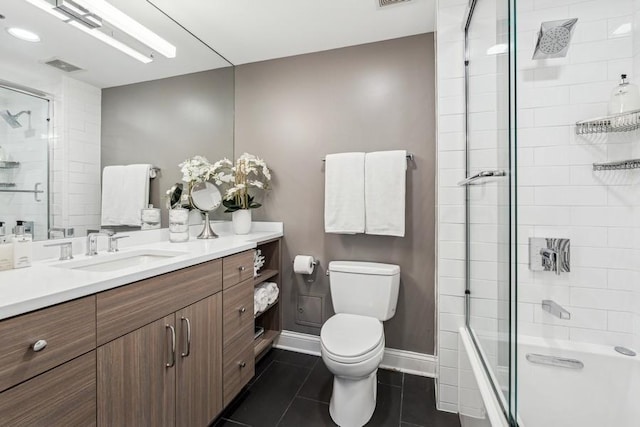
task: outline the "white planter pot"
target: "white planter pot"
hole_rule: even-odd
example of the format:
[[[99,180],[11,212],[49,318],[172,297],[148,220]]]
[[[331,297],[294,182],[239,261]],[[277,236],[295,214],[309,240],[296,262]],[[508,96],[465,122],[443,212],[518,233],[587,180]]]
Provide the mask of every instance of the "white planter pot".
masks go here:
[[[235,234],[243,235],[249,233],[251,229],[252,218],[250,209],[241,209],[232,213],[232,223]]]

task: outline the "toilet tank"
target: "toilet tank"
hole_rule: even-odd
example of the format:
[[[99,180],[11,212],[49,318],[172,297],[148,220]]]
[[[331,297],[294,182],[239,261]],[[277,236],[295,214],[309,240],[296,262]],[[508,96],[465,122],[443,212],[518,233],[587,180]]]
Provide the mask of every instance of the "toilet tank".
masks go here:
[[[400,279],[400,267],[396,265],[367,262],[345,261],[333,261],[329,263],[331,297],[335,313],[348,313],[374,317],[382,321],[387,320],[394,316],[396,310]]]

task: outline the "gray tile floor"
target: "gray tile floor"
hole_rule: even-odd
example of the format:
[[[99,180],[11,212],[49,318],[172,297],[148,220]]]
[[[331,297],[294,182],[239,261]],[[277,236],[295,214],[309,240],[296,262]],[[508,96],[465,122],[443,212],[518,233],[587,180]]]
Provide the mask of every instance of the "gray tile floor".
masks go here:
[[[332,376],[319,357],[274,349],[260,361],[256,367],[256,375],[250,384],[236,399],[214,424],[215,427],[237,427],[241,426],[262,427],[316,427],[335,426],[330,417],[328,408],[332,387]],[[376,411],[367,426],[382,427],[460,427],[457,415],[437,411],[435,407],[434,382],[432,379],[380,369],[378,373],[378,393]]]

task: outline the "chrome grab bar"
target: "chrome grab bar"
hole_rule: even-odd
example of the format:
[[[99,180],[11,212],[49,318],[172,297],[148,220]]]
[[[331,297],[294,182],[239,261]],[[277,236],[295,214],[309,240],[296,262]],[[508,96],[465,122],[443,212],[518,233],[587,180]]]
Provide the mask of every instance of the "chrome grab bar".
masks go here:
[[[579,360],[575,359],[567,358],[545,355],[539,354],[529,353],[525,356],[527,360],[532,363],[572,369],[580,369],[584,368],[584,363]]]
[[[487,171],[481,171],[476,174],[461,181],[456,184],[459,186],[464,186],[469,184],[475,181],[483,178],[494,177],[505,176],[506,172],[502,170],[491,170]]]

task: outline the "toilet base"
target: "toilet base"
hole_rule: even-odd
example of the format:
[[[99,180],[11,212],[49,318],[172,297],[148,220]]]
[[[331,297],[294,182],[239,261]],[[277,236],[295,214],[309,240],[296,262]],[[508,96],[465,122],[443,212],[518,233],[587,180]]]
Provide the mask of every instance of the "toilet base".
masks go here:
[[[376,406],[377,390],[377,369],[366,378],[353,379],[342,377],[334,376],[333,386],[333,390],[330,402],[329,410],[332,420],[341,427],[362,427],[369,421],[373,414]]]

